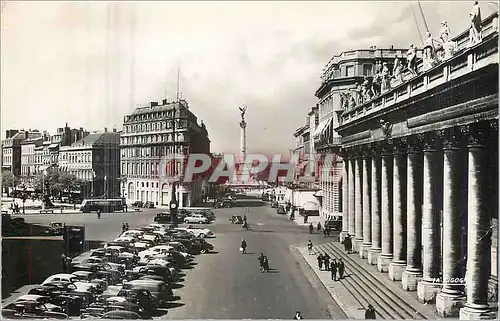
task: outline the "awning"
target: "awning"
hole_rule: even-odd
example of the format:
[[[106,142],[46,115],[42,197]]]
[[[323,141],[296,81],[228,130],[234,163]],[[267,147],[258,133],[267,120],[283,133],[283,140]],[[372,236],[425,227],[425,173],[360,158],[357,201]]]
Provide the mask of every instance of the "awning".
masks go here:
[[[317,192],[313,194],[313,196],[318,197],[323,197],[323,190],[321,190],[317,191]]]
[[[320,122],[320,123],[314,132],[313,138],[316,138],[320,136],[332,122],[333,118],[333,116],[331,117],[329,117]]]

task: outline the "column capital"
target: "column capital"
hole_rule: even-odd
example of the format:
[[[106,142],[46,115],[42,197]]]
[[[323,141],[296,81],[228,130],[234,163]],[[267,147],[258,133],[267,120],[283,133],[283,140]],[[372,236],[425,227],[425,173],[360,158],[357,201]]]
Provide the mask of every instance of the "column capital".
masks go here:
[[[425,133],[421,133],[416,135],[422,142],[422,147],[423,151],[434,151],[438,148],[437,147],[438,136],[436,132],[429,132]]]
[[[408,144],[408,137],[404,136],[406,137],[402,137],[394,139],[389,139],[388,141],[392,148],[394,154],[402,154],[406,153],[406,148]]]
[[[443,150],[458,149],[460,145],[461,138],[457,128],[453,127],[451,128],[450,128],[439,130],[436,133],[443,145]]]
[[[393,147],[389,140],[381,142],[380,143],[380,148],[382,157],[383,156],[388,156],[393,154]]]
[[[418,154],[422,152],[423,147],[425,139],[424,135],[419,134],[418,135],[412,136],[408,139],[408,143],[407,150],[408,154]]]
[[[362,157],[363,153],[363,147],[360,145],[358,145],[351,148],[350,149],[350,159],[354,159],[357,158]]]
[[[465,137],[467,142],[467,147],[481,146],[485,146],[487,142],[488,136],[488,132],[492,129],[491,124],[483,123],[476,123],[474,124],[470,124],[459,127],[461,132]]]

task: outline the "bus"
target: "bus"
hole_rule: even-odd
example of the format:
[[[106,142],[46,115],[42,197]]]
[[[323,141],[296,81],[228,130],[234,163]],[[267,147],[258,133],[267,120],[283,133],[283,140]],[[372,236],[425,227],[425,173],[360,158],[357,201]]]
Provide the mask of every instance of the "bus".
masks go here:
[[[80,208],[81,212],[85,213],[96,212],[100,209],[103,213],[109,213],[117,211],[124,211],[125,205],[125,201],[122,199],[84,199]]]

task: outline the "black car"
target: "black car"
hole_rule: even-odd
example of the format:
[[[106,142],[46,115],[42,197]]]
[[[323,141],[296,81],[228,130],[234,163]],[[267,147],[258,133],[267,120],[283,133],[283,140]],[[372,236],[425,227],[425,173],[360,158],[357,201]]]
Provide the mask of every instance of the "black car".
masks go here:
[[[285,206],[281,205],[279,205],[277,209],[277,213],[280,214],[286,214]]]
[[[137,202],[133,202],[132,205],[134,207],[142,207],[144,206],[144,202],[140,201],[135,201]]]
[[[151,208],[149,209],[155,208],[155,203],[153,202],[148,201],[144,204],[144,208]]]
[[[155,223],[164,224],[175,224],[173,217],[170,213],[159,213],[155,216],[154,221]],[[177,215],[177,224],[182,224],[183,222],[183,218],[180,216],[182,215]]]
[[[151,293],[151,292],[146,289],[140,288],[135,288],[131,286],[124,286],[119,292],[117,296],[122,297],[126,297],[127,301],[138,304],[144,309],[144,314],[151,315],[156,312],[158,305],[158,300]]]

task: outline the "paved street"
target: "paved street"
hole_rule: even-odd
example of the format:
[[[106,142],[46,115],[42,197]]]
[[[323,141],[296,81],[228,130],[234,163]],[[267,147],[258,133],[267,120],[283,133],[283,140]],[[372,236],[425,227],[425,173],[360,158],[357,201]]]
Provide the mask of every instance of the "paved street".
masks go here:
[[[296,310],[300,310],[306,319],[346,318],[341,309],[333,300],[297,252],[289,247],[294,244],[305,244],[310,238],[316,243],[325,241],[317,235],[310,236],[306,227],[299,227],[284,216],[276,214],[275,210],[257,200],[240,200],[235,208],[214,210],[218,221],[208,226],[218,237],[209,240],[215,247],[216,253],[201,255],[196,258],[197,264],[194,269],[188,270],[184,287],[175,291],[182,297],[178,307],[170,309],[165,317],[170,319],[195,318],[239,319],[244,318],[275,318],[292,319]],[[46,215],[26,215],[26,221],[40,223],[52,221],[60,221],[69,224],[85,224],[87,240],[110,240],[120,233],[122,222],[127,221],[131,227],[152,223],[157,210],[152,210],[139,213],[125,213],[103,214],[101,221],[94,214]],[[228,223],[231,215],[243,215],[248,204],[247,218],[253,229],[245,232],[241,226]],[[268,256],[272,273],[260,273],[257,257],[262,252]],[[248,243],[248,254],[244,255],[238,251],[243,237]]]

